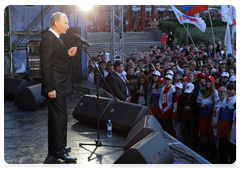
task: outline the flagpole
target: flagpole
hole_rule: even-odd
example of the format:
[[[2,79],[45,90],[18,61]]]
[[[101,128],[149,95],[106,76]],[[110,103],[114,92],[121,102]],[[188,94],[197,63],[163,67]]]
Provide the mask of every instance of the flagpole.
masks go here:
[[[216,55],[215,41],[213,28],[212,23],[210,12],[209,10],[209,6],[208,5],[208,10],[210,22],[212,31],[213,39],[213,46],[215,54]]]
[[[195,45],[195,44],[188,30],[185,26],[184,23],[183,25],[189,36],[192,42],[195,47],[196,49],[197,47]],[[200,55],[198,53],[198,49],[197,51],[197,55]]]

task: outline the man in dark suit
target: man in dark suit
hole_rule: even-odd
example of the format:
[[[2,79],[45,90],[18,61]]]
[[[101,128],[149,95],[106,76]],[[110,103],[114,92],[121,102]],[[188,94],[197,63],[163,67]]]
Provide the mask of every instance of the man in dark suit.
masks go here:
[[[51,160],[56,160],[59,158],[66,161],[76,161],[77,159],[68,155],[68,152],[70,152],[70,147],[66,148],[67,142],[67,116],[68,118],[66,103],[66,96],[71,93],[71,76],[69,62],[70,57],[75,55],[78,47],[73,47],[67,50],[64,43],[61,38],[59,34],[65,34],[68,28],[68,19],[66,15],[60,12],[52,14],[51,21],[51,26],[44,36],[41,42],[40,47],[41,66],[42,78],[42,95],[45,96],[48,104],[48,151],[48,155]]]
[[[115,61],[114,65],[114,69],[115,71],[107,78],[107,82],[108,84],[115,96],[116,97],[120,100],[130,102],[131,97],[130,96],[130,92],[127,85],[127,81],[126,77],[122,75],[123,69],[124,71],[123,63],[119,61]]]

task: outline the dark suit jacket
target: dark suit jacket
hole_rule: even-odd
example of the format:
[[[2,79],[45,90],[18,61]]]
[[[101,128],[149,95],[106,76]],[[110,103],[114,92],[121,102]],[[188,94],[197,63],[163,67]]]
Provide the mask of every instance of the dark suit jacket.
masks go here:
[[[114,72],[106,79],[106,80],[113,93],[119,100],[126,101],[127,97],[128,98],[127,94],[126,85],[123,81],[121,77]],[[129,92],[130,94],[130,91]]]
[[[47,32],[44,36],[40,44],[40,57],[41,61],[42,83],[42,90],[41,94],[44,96],[45,94],[54,90],[56,90],[56,97],[65,97],[71,93],[71,76],[69,64],[69,59],[68,55],[67,50],[60,41],[51,31],[47,31]]]

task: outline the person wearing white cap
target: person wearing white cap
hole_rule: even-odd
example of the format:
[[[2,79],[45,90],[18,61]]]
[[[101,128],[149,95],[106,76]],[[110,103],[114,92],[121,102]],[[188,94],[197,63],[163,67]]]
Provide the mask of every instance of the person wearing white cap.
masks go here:
[[[148,87],[147,98],[147,104],[149,107],[150,103],[150,98],[152,94],[153,91],[157,85],[158,80],[161,75],[161,73],[160,72],[155,70],[152,74],[152,80]]]
[[[224,86],[228,83],[229,79],[229,73],[227,72],[223,72],[221,75],[221,82]]]
[[[234,83],[238,84],[238,77],[236,76],[231,76],[229,80],[229,83]]]
[[[183,87],[182,83],[177,83],[175,86],[175,92],[173,94],[172,107],[171,111],[170,116],[172,119],[173,128],[175,132],[175,135],[178,140],[185,144],[185,141],[182,135],[182,123],[180,122],[178,122],[178,118],[177,107],[179,99],[182,94]]]
[[[172,84],[175,84],[174,73],[172,70],[168,70],[166,73],[167,76],[168,74],[171,75],[173,80],[172,79]]]
[[[198,136],[198,113],[197,101],[196,103],[197,96],[194,92],[194,86],[192,83],[188,83],[184,92],[180,97],[178,103],[178,121],[181,122],[182,122],[183,129],[185,134],[186,144],[189,147],[194,151],[196,152],[198,144],[199,139]]]
[[[171,110],[172,106],[172,97],[173,99],[172,93],[176,92],[175,91],[175,88],[173,84],[172,86],[172,76],[170,75],[166,75],[165,78],[165,85],[162,89],[161,93],[161,97],[159,99],[159,107],[161,112],[158,117],[158,120],[161,125],[165,131],[167,131],[169,134],[174,135],[174,131],[172,125],[172,123],[170,115]]]

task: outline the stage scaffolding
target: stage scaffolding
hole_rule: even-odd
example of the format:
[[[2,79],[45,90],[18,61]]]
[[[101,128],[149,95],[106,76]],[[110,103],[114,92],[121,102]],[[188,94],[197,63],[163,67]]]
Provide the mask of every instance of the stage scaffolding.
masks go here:
[[[111,34],[110,54],[112,58],[112,63],[113,63],[117,60],[122,61],[120,62],[124,63],[124,40],[123,17],[123,5],[111,5],[111,19],[110,17],[111,25]]]

